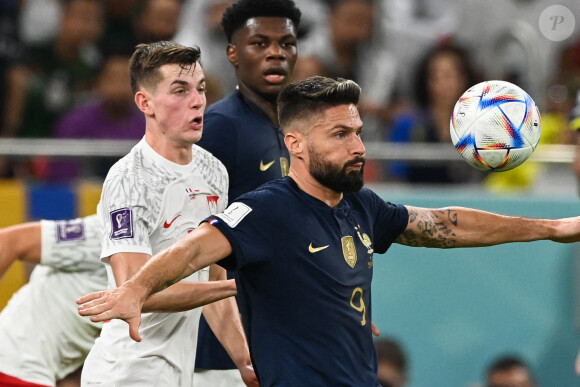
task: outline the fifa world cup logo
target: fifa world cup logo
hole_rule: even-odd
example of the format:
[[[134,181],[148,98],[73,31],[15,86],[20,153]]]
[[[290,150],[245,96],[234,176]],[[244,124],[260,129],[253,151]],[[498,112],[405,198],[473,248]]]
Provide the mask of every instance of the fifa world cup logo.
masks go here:
[[[120,213],[116,215],[117,228],[120,229],[122,228],[123,224],[123,215]]]

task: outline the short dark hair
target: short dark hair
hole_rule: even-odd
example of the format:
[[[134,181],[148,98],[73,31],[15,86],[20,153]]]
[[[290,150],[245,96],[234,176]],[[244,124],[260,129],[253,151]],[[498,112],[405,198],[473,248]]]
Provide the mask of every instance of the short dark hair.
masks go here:
[[[489,379],[491,375],[497,372],[503,372],[508,371],[515,368],[521,368],[526,370],[528,374],[531,381],[535,384],[535,379],[533,374],[530,368],[526,362],[518,356],[509,354],[511,355],[503,355],[495,359],[488,367],[486,371],[486,378]]]
[[[290,19],[297,31],[299,26],[301,17],[301,12],[296,6],[293,0],[240,0],[227,8],[222,17],[221,24],[227,39],[228,43],[231,43],[233,34],[245,24],[247,20],[256,17],[280,17]]]
[[[464,76],[467,84],[466,89],[478,82],[478,75],[470,59],[469,52],[461,46],[450,44],[442,44],[434,47],[428,51],[420,61],[417,67],[414,84],[414,92],[417,103],[420,107],[425,108],[429,106],[431,97],[428,90],[429,68],[432,61],[440,55],[453,55],[458,61],[460,73]]]
[[[194,66],[200,61],[201,55],[200,49],[196,46],[192,47],[184,46],[172,41],[158,41],[160,42],[138,44],[129,62],[131,85],[134,94],[136,93],[141,85],[151,87],[159,81],[160,77],[158,69],[165,64],[178,64],[185,69],[193,65]]]
[[[318,114],[331,107],[348,104],[358,104],[361,90],[358,84],[353,81],[340,78],[335,79],[319,76],[315,76],[290,84],[279,93],[277,102],[278,110],[278,114],[280,125],[284,129],[290,121],[299,117],[309,117]]]

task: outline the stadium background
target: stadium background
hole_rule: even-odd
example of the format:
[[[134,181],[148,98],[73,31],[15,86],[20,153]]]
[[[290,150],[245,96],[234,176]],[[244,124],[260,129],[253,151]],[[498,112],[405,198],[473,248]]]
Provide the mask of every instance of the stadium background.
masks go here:
[[[376,256],[373,289],[373,320],[383,334],[394,336],[403,343],[410,361],[410,387],[452,386],[471,387],[481,382],[485,365],[497,355],[506,352],[520,354],[529,361],[542,386],[578,386],[580,379],[574,375],[573,364],[580,342],[578,246],[539,243],[443,251],[395,246],[384,256]],[[576,179],[569,160],[544,169],[530,190],[508,194],[493,193],[478,185],[468,185],[450,188],[435,186],[408,186],[375,182],[370,185],[386,200],[413,205],[432,207],[459,205],[512,214],[547,217],[564,217],[580,214]],[[100,195],[100,181],[84,179],[72,184],[53,184],[8,180],[0,181],[0,227],[42,218],[57,219],[93,214]],[[555,1],[511,1],[521,4],[527,13],[511,12],[519,8],[511,5],[507,13],[503,8],[504,0],[460,0],[466,5],[458,8],[453,16],[439,20],[442,24],[454,20],[449,27],[463,32],[459,40],[473,49],[479,40],[493,36],[501,37],[508,18],[533,19],[537,12]],[[413,46],[405,52],[410,58],[426,47],[425,30],[402,19],[389,30],[395,44]],[[549,73],[553,69],[556,46],[544,39],[536,42],[546,50],[548,57],[540,71],[531,61],[522,71],[528,78],[526,88],[533,96],[545,88],[547,79],[535,77],[537,71]],[[29,268],[18,263],[0,283],[0,309],[4,306],[12,293],[25,283]],[[475,61],[492,70],[503,62],[485,50],[474,49]],[[580,3],[576,0],[560,1],[576,13],[576,37],[580,23]],[[380,147],[374,153],[378,157],[391,151]],[[485,13],[469,12],[470,8],[480,9],[485,2]],[[407,2],[392,0],[403,8]],[[501,57],[507,62],[521,58]],[[502,48],[495,45],[499,56]],[[455,4],[455,0],[440,3]],[[412,153],[400,157],[413,157]]]

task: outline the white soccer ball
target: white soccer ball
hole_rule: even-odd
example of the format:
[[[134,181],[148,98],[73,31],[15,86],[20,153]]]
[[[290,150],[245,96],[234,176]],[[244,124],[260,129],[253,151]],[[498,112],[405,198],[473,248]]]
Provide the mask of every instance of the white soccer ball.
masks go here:
[[[538,145],[541,132],[540,114],[532,98],[521,88],[509,82],[493,80],[483,82],[475,85],[470,88],[460,97],[455,106],[450,121],[450,129],[452,142],[459,153],[470,165],[481,170],[496,171],[505,171],[517,167],[530,157]]]

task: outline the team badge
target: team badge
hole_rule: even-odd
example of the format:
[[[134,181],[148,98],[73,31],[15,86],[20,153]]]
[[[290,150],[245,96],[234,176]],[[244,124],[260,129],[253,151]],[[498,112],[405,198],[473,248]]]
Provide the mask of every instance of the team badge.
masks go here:
[[[356,264],[357,260],[357,255],[354,243],[353,236],[346,236],[341,238],[343,254],[346,261],[353,269]]]
[[[218,212],[218,204],[219,196],[210,195],[212,196],[206,196],[208,204],[210,213],[210,214],[214,214]]]
[[[289,171],[289,164],[288,159],[284,157],[280,157],[280,162],[282,178],[288,175]]]
[[[364,246],[367,248],[369,254],[372,254],[374,251],[371,246],[372,246],[372,241],[371,241],[369,236],[365,233],[360,234],[360,226],[356,226],[355,229],[359,238]]]

